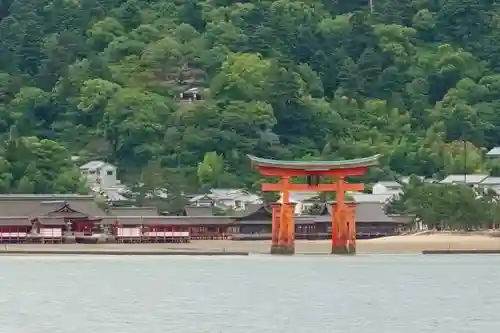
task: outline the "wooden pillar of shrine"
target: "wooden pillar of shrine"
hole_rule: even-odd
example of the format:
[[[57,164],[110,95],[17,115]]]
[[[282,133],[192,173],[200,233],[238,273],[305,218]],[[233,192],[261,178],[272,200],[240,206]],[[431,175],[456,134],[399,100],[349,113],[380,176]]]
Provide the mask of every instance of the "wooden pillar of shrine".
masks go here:
[[[270,251],[271,254],[283,254],[287,255],[295,253],[295,236],[294,213],[294,209],[295,205],[289,202],[289,176],[283,176],[280,184],[281,186],[282,202],[279,207],[273,206],[273,216],[272,218],[273,228],[272,232],[273,238]]]
[[[332,208],[332,239],[331,254],[356,254],[356,237],[355,214],[355,203],[349,202],[345,202],[344,179],[340,177],[337,182],[337,199]]]
[[[279,237],[280,221],[281,208],[281,204],[277,203],[274,203],[271,205],[272,209],[272,238],[271,249],[271,253],[273,253],[273,248],[274,250],[277,248],[278,244]]]

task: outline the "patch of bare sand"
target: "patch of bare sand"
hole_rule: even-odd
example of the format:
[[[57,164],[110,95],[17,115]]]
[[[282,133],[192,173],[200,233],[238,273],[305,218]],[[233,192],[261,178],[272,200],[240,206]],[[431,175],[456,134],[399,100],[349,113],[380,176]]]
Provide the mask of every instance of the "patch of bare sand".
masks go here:
[[[428,235],[415,235],[387,237],[369,240],[358,241],[358,251],[372,253],[419,253],[425,250],[500,250],[500,238],[483,235],[465,235],[443,234],[432,234]]]
[[[420,253],[424,250],[500,250],[500,237],[493,237],[478,235],[431,234],[433,235],[415,235],[387,237],[369,240],[357,240],[357,252],[362,253]],[[257,253],[269,253],[270,241],[244,241],[214,240],[212,241],[195,241],[185,244],[17,244],[7,245],[6,249],[19,250],[25,249],[30,250],[38,249],[43,250],[91,250],[95,251],[104,250],[108,251],[113,250],[119,251],[124,250],[144,251],[185,250],[214,251],[243,251]],[[331,240],[324,241],[296,241],[296,253],[330,253]]]

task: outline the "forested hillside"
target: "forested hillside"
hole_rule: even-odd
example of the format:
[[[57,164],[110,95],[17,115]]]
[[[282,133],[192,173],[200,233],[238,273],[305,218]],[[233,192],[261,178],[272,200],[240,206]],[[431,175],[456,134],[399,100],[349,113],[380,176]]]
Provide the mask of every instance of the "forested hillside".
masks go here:
[[[244,154],[285,159],[321,158],[326,159],[353,158],[382,153],[384,166],[399,174],[433,175],[464,171],[464,161],[469,172],[486,170],[482,149],[500,145],[500,0],[374,0],[372,9],[368,0],[308,0],[248,1],[210,0],[0,0],[0,131],[5,142],[0,160],[0,191],[75,191],[80,189],[69,155],[105,159],[119,166],[122,178],[132,180],[154,175],[153,181],[189,185],[249,186],[257,180]],[[192,87],[203,89],[203,100],[189,103],[178,98],[180,93]]]

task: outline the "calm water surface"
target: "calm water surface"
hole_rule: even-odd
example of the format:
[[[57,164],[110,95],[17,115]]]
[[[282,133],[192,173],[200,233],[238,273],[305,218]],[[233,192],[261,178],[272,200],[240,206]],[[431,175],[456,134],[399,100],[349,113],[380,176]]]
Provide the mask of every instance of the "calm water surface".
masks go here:
[[[253,256],[245,258],[157,257],[0,257],[0,332],[5,333],[158,333],[227,333],[306,333],[310,332],[381,333],[422,333],[497,332],[500,326],[500,256],[439,256],[359,255],[355,257],[306,257],[280,258],[265,256]]]

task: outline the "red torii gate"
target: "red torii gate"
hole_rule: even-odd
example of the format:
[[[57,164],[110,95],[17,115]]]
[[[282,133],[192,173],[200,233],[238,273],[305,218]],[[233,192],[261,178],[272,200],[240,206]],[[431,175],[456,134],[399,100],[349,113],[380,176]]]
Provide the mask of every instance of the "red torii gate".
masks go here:
[[[331,254],[348,254],[356,252],[355,206],[345,203],[345,191],[361,191],[365,188],[363,184],[348,184],[344,177],[364,175],[369,167],[378,164],[379,155],[357,159],[338,161],[284,161],[260,158],[247,154],[252,163],[262,175],[280,177],[281,181],[275,184],[262,184],[262,191],[274,191],[282,193],[282,204],[273,206],[272,219],[272,237],[271,254],[292,254],[296,251],[294,243],[295,237],[294,210],[294,204],[290,203],[289,191],[305,191],[318,192],[333,191],[337,192],[337,198],[333,208],[332,221],[332,241]],[[308,184],[298,184],[290,183],[290,177],[307,176]],[[328,177],[335,178],[336,182],[332,184],[320,184],[320,177]]]

